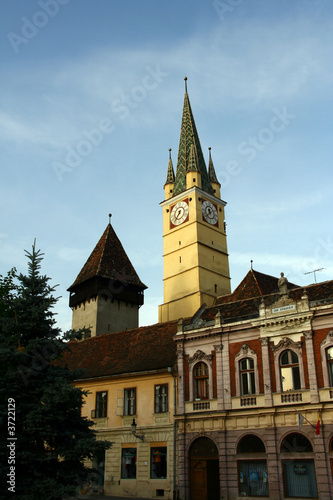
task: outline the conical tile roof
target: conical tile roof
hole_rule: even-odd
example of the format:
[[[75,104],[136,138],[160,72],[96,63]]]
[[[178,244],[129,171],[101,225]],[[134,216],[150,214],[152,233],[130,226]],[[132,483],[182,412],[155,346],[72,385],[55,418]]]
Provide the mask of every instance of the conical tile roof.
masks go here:
[[[102,236],[72,285],[67,290],[72,291],[80,285],[90,279],[98,277],[113,280],[118,280],[123,283],[135,285],[143,289],[148,288],[141,281],[127,255],[111,224],[109,223]]]
[[[186,190],[186,174],[189,170],[190,164],[193,171],[193,159],[190,163],[191,149],[196,153],[196,171],[201,172],[201,181],[202,189],[210,194],[214,194],[213,189],[209,180],[208,174],[199,139],[190,103],[188,94],[186,89],[185,93],[182,119],[178,155],[175,183],[174,187],[173,194],[174,196]]]

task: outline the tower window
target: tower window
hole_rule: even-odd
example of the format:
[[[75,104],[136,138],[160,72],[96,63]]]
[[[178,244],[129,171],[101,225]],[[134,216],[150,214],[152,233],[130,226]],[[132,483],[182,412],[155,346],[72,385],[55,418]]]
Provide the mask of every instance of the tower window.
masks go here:
[[[217,292],[217,284],[214,285],[215,295]]]
[[[179,241],[179,245],[181,245],[181,241]]]
[[[193,178],[193,182],[196,182],[196,180],[197,179]]]
[[[179,262],[181,263],[181,255],[179,258]]]

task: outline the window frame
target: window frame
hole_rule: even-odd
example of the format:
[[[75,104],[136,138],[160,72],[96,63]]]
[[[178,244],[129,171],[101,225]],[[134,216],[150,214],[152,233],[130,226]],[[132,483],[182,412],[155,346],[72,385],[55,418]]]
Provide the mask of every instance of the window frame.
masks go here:
[[[284,336],[277,345],[271,345],[274,355],[274,362],[276,382],[276,393],[282,393],[282,386],[280,366],[280,355],[286,350],[291,350],[295,352],[298,357],[299,366],[300,384],[300,388],[295,391],[301,391],[306,389],[305,384],[304,369],[303,358],[302,345],[302,341],[295,342],[288,338]]]
[[[193,386],[194,398],[196,400],[205,400],[209,399],[209,369],[207,364],[203,361],[198,361],[193,367],[193,382],[194,388]],[[196,372],[199,367],[204,369],[205,373],[198,375],[197,376]],[[198,385],[205,385],[204,392],[207,396],[200,395],[202,390]],[[200,383],[203,380],[204,384]]]
[[[213,356],[212,354],[208,355],[201,350],[197,350],[192,357],[188,358],[189,368],[189,400],[193,402],[195,398],[194,391],[194,368],[198,362],[204,362],[208,367],[208,395],[207,399],[213,399],[213,387],[212,362]]]
[[[279,358],[280,374],[281,388],[281,392],[297,391],[301,390],[300,370],[300,366],[299,357],[295,351],[291,349],[284,349],[280,354]],[[283,387],[284,381],[283,370],[288,370],[288,373],[290,373],[290,377],[292,388]],[[287,353],[287,363],[282,363],[282,359]],[[298,361],[292,359],[294,354]],[[297,384],[300,387],[296,387]],[[295,376],[297,372],[297,377]]]
[[[236,389],[236,396],[241,397],[252,396],[259,393],[259,377],[258,362],[258,358],[257,353],[250,348],[247,344],[243,344],[240,350],[235,357],[235,367]],[[243,394],[242,391],[241,376],[240,363],[247,358],[253,360],[254,368],[254,376],[255,392],[252,394]]]
[[[327,357],[327,350],[331,347],[333,347],[333,330],[330,330],[327,334],[325,338],[322,342],[320,346],[321,357],[322,361],[322,366],[324,383],[324,387],[333,387],[330,384],[329,369]]]
[[[156,384],[154,387],[154,413],[158,414],[163,413],[167,413],[168,411],[168,407],[169,401],[168,394],[169,384],[165,383],[167,384]],[[162,388],[166,388],[165,394],[162,394]],[[157,388],[161,389],[160,390],[158,394],[157,393]],[[163,402],[163,398],[165,398],[164,404]],[[165,409],[162,409],[164,405]]]
[[[95,418],[105,418],[107,417],[108,399],[108,391],[96,391],[95,404]],[[103,394],[105,394],[105,402],[101,399]]]
[[[124,388],[123,399],[123,415],[125,416],[129,416],[136,415],[136,409],[137,399],[136,390],[135,386],[130,388]],[[130,391],[133,391],[133,397],[130,396]],[[131,399],[133,399],[133,405],[131,405]]]
[[[137,478],[137,448],[135,447],[125,447],[127,448],[122,448],[121,453],[121,479],[127,479],[132,480]],[[126,476],[125,472],[126,468],[123,467],[126,466],[129,465],[134,468],[134,473],[131,477]],[[126,458],[129,459],[129,458],[133,459],[134,457],[134,463],[132,463],[133,461],[132,459],[130,463],[126,464],[124,462]],[[126,451],[127,452],[127,456],[125,456]]]
[[[150,451],[150,479],[167,479],[167,446],[151,446]],[[154,455],[155,453],[155,459],[158,452],[161,455],[159,456],[161,463],[161,468],[164,467],[165,469],[165,475],[153,475],[153,466],[160,462],[156,461],[153,461]]]

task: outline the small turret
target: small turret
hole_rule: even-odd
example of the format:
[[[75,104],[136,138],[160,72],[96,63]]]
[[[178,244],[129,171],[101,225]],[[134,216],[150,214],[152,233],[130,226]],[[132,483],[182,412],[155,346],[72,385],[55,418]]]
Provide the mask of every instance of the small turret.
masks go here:
[[[166,182],[164,186],[165,194],[165,199],[170,199],[173,195],[173,190],[175,179],[175,177],[173,165],[171,157],[171,148],[169,148],[169,159],[168,164],[167,177]]]
[[[211,147],[209,147],[209,161],[208,174],[209,180],[213,189],[214,193],[216,197],[220,198],[220,189],[221,185],[218,180],[216,174],[215,170],[211,156]]]
[[[190,147],[190,151],[186,175],[186,183],[187,189],[193,186],[197,186],[197,187],[201,188],[201,173],[198,166],[198,157],[195,145],[194,138]]]

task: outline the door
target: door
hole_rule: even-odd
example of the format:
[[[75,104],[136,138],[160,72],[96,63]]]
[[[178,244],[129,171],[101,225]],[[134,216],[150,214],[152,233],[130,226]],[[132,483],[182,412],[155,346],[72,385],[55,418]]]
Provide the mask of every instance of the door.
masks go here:
[[[208,500],[207,495],[207,461],[203,460],[192,459],[190,465],[190,471],[191,493],[191,500]]]
[[[220,500],[220,495],[219,466],[218,451],[216,446],[213,441],[208,438],[201,437],[195,440],[192,444],[190,450],[190,496],[191,500]]]

